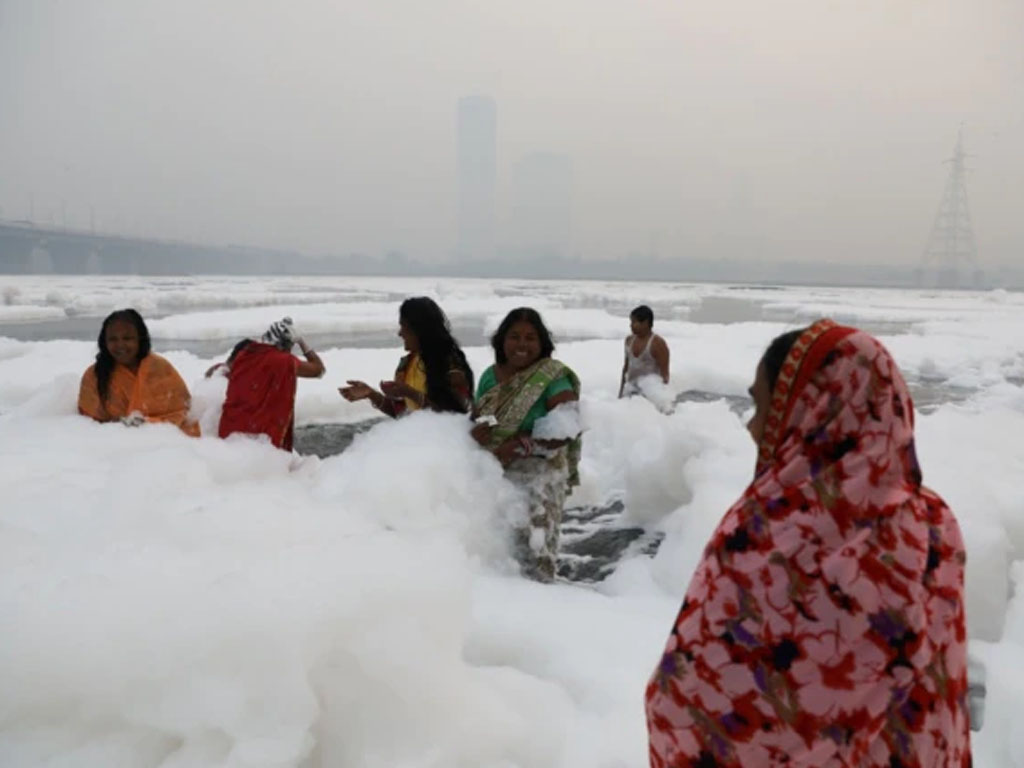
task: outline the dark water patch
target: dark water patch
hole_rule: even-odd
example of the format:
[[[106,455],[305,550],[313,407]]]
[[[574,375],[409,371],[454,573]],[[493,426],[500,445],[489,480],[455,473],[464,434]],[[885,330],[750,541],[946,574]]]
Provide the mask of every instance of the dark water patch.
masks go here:
[[[322,458],[341,454],[349,447],[357,435],[367,431],[383,419],[377,418],[359,422],[347,424],[316,424],[297,426],[295,430],[294,444],[296,452],[303,455],[315,455]]]
[[[732,411],[738,415],[742,415],[747,410],[753,407],[751,399],[746,396],[738,396],[700,390],[687,390],[677,395],[674,401],[674,406],[684,402],[707,403],[724,400]]]
[[[984,677],[985,673],[983,667],[980,672],[976,672],[969,663],[968,668],[968,705],[970,717],[971,731],[980,731],[984,723],[986,688]]]
[[[733,292],[748,292],[755,291],[759,292],[764,291],[782,292],[790,289],[783,286],[750,284],[751,285],[732,285],[727,287],[726,290]]]
[[[921,413],[931,413],[942,405],[952,403],[963,403],[977,393],[977,389],[949,384],[944,380],[909,379],[907,383],[916,410]],[[724,400],[730,409],[740,417],[754,407],[749,397],[698,390],[687,390],[677,395],[674,401],[674,406],[684,402],[707,403]],[[1024,386],[1023,380],[1019,386]],[[1015,383],[1008,378],[1008,382]]]
[[[638,554],[654,555],[664,535],[659,532],[650,532],[638,526],[623,525],[621,519],[625,511],[622,500],[616,500],[605,506],[595,507],[571,507],[564,510],[560,533],[561,538],[559,552],[558,573],[561,578],[572,581],[585,582],[598,582],[609,576],[624,558]]]
[[[978,391],[973,388],[963,387],[949,384],[944,380],[908,379],[907,384],[917,412],[926,414],[932,412],[942,405],[949,403],[961,403],[966,401]]]

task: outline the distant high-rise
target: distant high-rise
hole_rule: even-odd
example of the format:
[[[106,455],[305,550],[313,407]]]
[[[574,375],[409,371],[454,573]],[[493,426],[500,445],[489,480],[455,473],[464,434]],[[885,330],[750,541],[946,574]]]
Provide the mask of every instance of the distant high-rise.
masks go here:
[[[491,259],[495,253],[495,221],[497,158],[496,106],[494,100],[486,96],[467,96],[458,101],[457,126],[458,202],[458,256],[462,259]]]
[[[547,152],[539,152],[525,156],[514,166],[512,192],[512,219],[509,245],[516,256],[529,259],[570,256],[572,234],[571,222],[573,171],[571,159],[566,155]]]

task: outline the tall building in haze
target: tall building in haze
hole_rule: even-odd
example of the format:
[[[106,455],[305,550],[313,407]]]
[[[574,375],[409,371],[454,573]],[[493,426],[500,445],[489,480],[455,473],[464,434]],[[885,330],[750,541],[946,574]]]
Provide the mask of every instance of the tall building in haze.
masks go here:
[[[494,100],[487,96],[468,96],[459,99],[457,114],[458,218],[458,237],[457,252],[460,259],[492,259],[495,254],[495,221],[497,162],[496,107]]]
[[[548,152],[537,152],[523,157],[513,168],[511,226],[509,245],[513,256],[526,259],[564,258],[570,256],[572,241],[571,215],[573,184],[573,169],[571,160],[567,155]]]

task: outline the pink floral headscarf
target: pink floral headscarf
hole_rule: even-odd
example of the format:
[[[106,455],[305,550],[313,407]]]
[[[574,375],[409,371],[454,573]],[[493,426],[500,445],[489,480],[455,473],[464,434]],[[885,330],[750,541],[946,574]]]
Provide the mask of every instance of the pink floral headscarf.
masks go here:
[[[806,330],[792,347],[777,380],[753,482],[720,522],[692,579],[659,664],[646,689],[651,766],[736,767],[962,768],[970,765],[963,585],[965,554],[954,515],[935,493],[922,486],[913,443],[913,403],[891,355],[870,335],[823,320]]]

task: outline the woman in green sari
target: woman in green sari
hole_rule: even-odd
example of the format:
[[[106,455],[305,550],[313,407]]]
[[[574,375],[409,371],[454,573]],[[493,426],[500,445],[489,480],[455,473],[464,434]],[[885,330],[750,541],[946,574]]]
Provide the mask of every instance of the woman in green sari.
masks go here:
[[[473,437],[496,456],[505,468],[506,477],[525,489],[529,502],[529,525],[517,531],[514,552],[526,576],[549,583],[555,577],[559,530],[564,502],[569,490],[578,483],[578,465],[580,453],[580,431],[576,403],[579,399],[580,383],[574,372],[562,363],[551,358],[554,347],[550,334],[538,313],[531,308],[518,308],[508,314],[491,339],[496,361],[480,378],[474,415],[477,423],[473,430]]]

